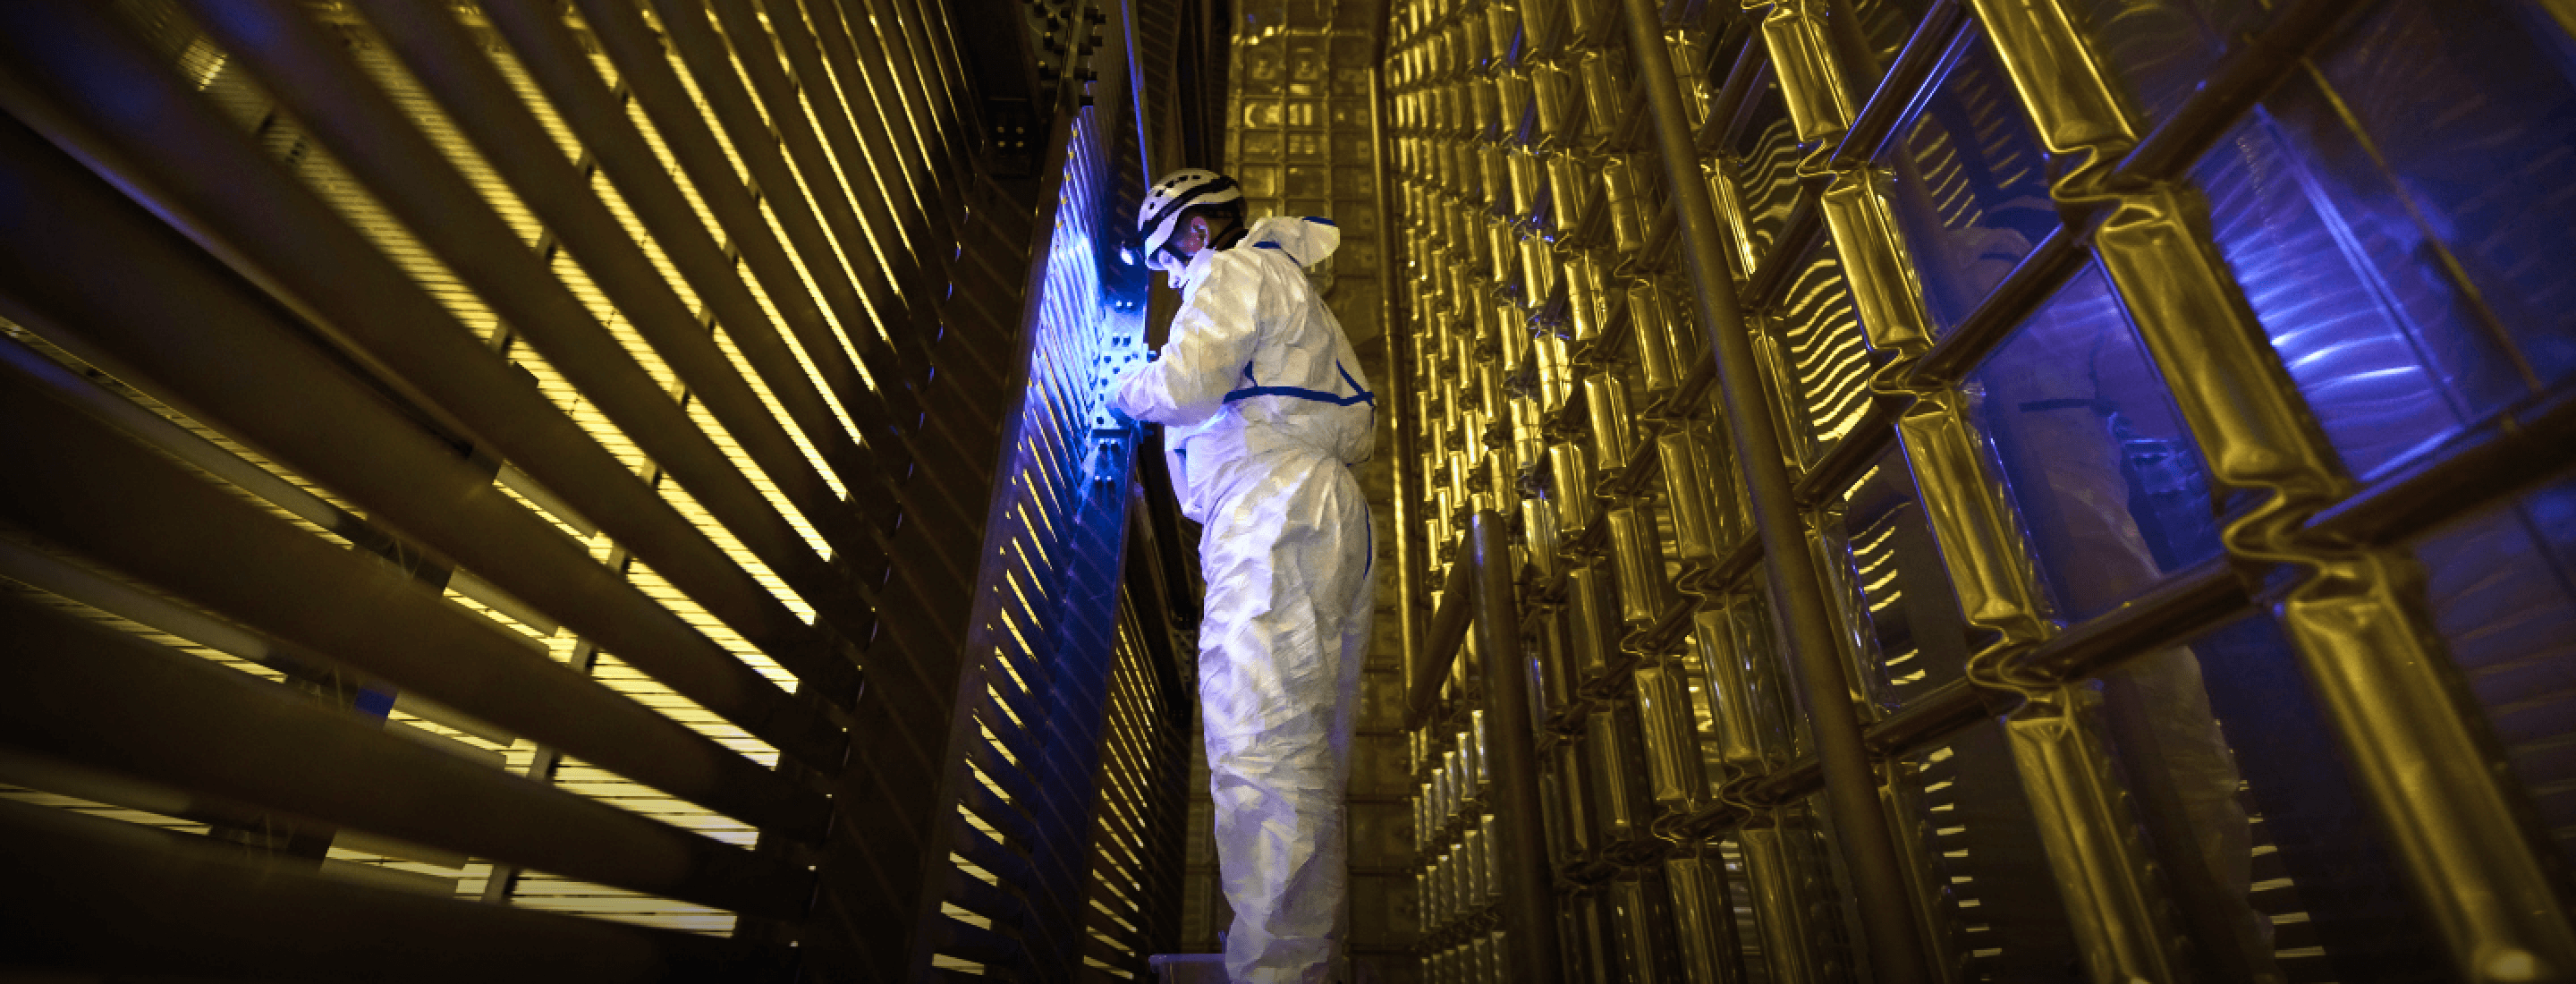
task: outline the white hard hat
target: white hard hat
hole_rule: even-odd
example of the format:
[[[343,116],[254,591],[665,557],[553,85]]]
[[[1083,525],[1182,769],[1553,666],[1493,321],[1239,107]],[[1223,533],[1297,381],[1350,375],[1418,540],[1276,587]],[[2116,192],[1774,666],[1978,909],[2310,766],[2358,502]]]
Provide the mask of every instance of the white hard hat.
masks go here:
[[[1178,226],[1181,215],[1188,207],[1240,201],[1243,196],[1235,180],[1216,172],[1200,169],[1183,169],[1167,174],[1152,187],[1140,211],[1138,229],[1143,238],[1143,252],[1149,262]]]

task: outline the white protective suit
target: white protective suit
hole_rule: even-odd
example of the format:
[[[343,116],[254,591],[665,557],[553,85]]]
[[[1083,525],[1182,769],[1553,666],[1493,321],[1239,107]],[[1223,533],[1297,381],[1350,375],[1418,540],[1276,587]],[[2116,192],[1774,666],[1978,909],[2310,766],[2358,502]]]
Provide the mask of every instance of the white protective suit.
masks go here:
[[[1183,305],[1157,358],[1116,383],[1111,401],[1131,417],[1163,423],[1184,513],[1204,525],[1200,554],[1207,592],[1200,629],[1200,688],[1222,882],[1236,917],[1227,942],[1228,977],[1238,984],[1306,983],[1330,980],[1346,924],[1345,792],[1359,676],[1371,634],[1373,537],[1365,495],[1348,468],[1373,452],[1375,404],[1348,339],[1301,268],[1323,261],[1338,244],[1338,230],[1324,220],[1264,218],[1234,248],[1200,250],[1182,274]]]

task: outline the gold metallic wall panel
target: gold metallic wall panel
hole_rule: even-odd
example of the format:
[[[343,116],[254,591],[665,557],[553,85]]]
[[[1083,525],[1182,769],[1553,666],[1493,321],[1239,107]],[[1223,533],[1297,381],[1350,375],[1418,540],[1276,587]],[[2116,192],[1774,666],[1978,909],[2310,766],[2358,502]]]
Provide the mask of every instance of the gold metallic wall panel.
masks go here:
[[[2284,533],[2278,528],[2309,507],[2329,500],[2345,489],[2312,419],[2303,411],[2282,367],[2245,308],[2227,273],[2194,227],[2206,224],[2205,209],[2184,192],[2123,196],[2095,234],[2103,265],[2117,286],[2184,413],[2207,449],[2214,478],[2234,485],[2275,491],[2260,513],[2237,524],[2230,537],[2234,548],[2260,558]]]
[[[2179,973],[2173,947],[2179,938],[2170,926],[2131,819],[2089,716],[2087,702],[2095,698],[2080,687],[2031,694],[2006,720],[2013,754],[2039,820],[2038,826],[2080,942],[2087,978],[2097,982],[2137,982],[2173,980]]]
[[[1954,390],[1944,389],[1921,395],[1900,423],[1907,460],[1915,472],[1925,512],[1944,547],[1942,555],[1963,612],[1970,624],[1999,634],[1998,647],[2016,647],[2034,644],[2047,634],[2046,615],[2033,591],[2034,574],[2007,503],[2001,498],[1999,483],[1986,473],[1982,454],[1961,410],[1967,399]]]
[[[2349,487],[2334,461],[2220,264],[2192,231],[2202,213],[2195,199],[2170,193],[2125,199],[2097,236],[2104,261],[2208,453],[2218,478],[2271,493],[2265,502],[2228,528],[2228,547],[2238,557],[2292,564],[2304,570],[2278,610],[2365,791],[2468,978],[2503,981],[2525,972],[2543,977],[2576,966],[2576,933],[2541,867],[2543,855],[2514,816],[2513,795],[2494,772],[2477,764],[2489,758],[2474,709],[2463,705],[2437,637],[2426,627],[2419,570],[2409,561],[2378,551],[2356,551],[2304,537],[2293,525]]]
[[[1823,4],[1809,0],[1780,0],[1769,4],[1761,25],[1799,141],[1817,140],[1840,133],[1848,124],[1855,104],[1836,71],[1826,32]]]
[[[1042,581],[1041,595],[1103,571],[1114,603],[1123,524],[1071,523],[1085,415],[1048,374],[1098,344],[1099,259],[1086,249],[1044,250],[1033,226],[1065,218],[1060,244],[1087,246],[1111,215],[1113,141],[1064,138],[1036,155],[1105,180],[1004,189],[987,154],[990,78],[967,79],[996,57],[958,51],[948,21],[977,7],[911,0],[26,4],[8,7],[0,164],[19,194],[50,177],[50,207],[86,208],[85,221],[11,228],[5,359],[19,370],[6,392],[81,398],[82,410],[201,468],[89,497],[99,507],[205,490],[263,499],[298,522],[223,551],[162,538],[169,560],[134,555],[112,563],[168,583],[111,598],[40,570],[14,597],[65,590],[122,608],[202,595],[202,631],[250,634],[270,666],[221,671],[233,681],[445,754],[468,769],[431,793],[405,786],[327,784],[447,808],[499,789],[651,823],[715,852],[673,884],[601,862],[633,853],[491,850],[507,861],[467,856],[512,831],[403,828],[409,843],[267,815],[277,794],[233,795],[195,838],[464,900],[389,909],[365,892],[339,899],[357,917],[273,918],[275,934],[327,940],[302,965],[239,963],[257,941],[95,949],[57,969],[78,973],[342,976],[383,971],[382,955],[480,921],[495,978],[606,967],[564,946],[507,961],[515,932],[634,948],[631,971],[684,977],[906,977],[919,965],[958,969],[974,935],[927,943],[912,934],[942,921],[1019,935],[991,970],[1020,975],[1095,962],[1137,973],[1164,905],[1148,885],[1160,825],[1142,777],[1172,763],[1167,640],[1113,618],[1063,631],[1023,596],[1012,631],[1098,643],[1116,687],[1048,677],[1047,652],[986,653],[964,644],[979,572],[988,588]],[[130,237],[113,264],[82,263],[39,281],[21,250],[45,229]],[[1104,919],[1046,935],[995,895],[1094,901]],[[1089,530],[1101,541],[1023,540],[978,572],[984,521]],[[1045,775],[1030,723],[1104,736]],[[120,909],[113,931],[178,940],[202,927]],[[924,885],[968,878],[960,912],[921,912]],[[1115,124],[1118,105],[1091,107],[1068,72],[1042,95]],[[64,301],[190,301],[177,320]],[[296,589],[301,556],[362,565]],[[89,718],[150,730],[172,715],[119,714],[112,699]],[[407,646],[453,656],[375,678]],[[1031,277],[1030,254],[1061,255],[1073,277]],[[229,887],[243,912],[271,912],[265,887]],[[785,864],[793,902],[742,902],[778,886],[768,869]],[[197,332],[221,332],[223,358],[187,358]],[[64,900],[114,883],[65,878],[46,893]],[[1049,688],[1092,697],[1041,709],[1030,691]],[[49,263],[97,240],[51,236]],[[1015,489],[1031,510],[987,509],[989,497]],[[149,638],[147,621],[113,627],[166,649],[180,637]],[[314,634],[348,619],[381,637]],[[1002,672],[961,685],[961,662]],[[603,935],[599,918],[656,928]],[[474,674],[457,692],[428,669]],[[235,722],[240,739],[258,738],[259,716]],[[555,712],[529,717],[511,702],[536,700]]]
[[[1896,233],[1886,207],[1885,176],[1874,168],[1860,167],[1838,174],[1821,199],[1824,216],[1850,276],[1853,299],[1873,350],[1915,354],[1929,348],[1931,331],[1921,305],[1921,287],[1913,281],[1913,265]]]
[[[2018,979],[2080,965],[2093,981],[2413,973],[2434,958],[2469,980],[2559,973],[2568,932],[2546,846],[2516,819],[2543,790],[2500,772],[2486,705],[2451,665],[2416,567],[2387,543],[2341,543],[2306,528],[2318,516],[2389,491],[2353,476],[2318,420],[2368,383],[2316,367],[2354,357],[2297,329],[2286,305],[2346,296],[2254,276],[2287,254],[2381,249],[2362,229],[2417,227],[2447,284],[2475,278],[2426,202],[2443,181],[2480,184],[2459,147],[2439,179],[2392,164],[2414,134],[2364,133],[2359,156],[2270,161],[2257,145],[2376,120],[2374,80],[2300,56],[2339,44],[2335,4],[2209,9],[2050,0],[1675,5],[1421,0],[1392,11],[1387,59],[1396,104],[1459,106],[1473,118],[1413,117],[1390,134],[1426,280],[1405,328],[1426,341],[1468,326],[1501,346],[1451,346],[1423,372],[1499,382],[1462,396],[1511,426],[1512,455],[1485,455],[1465,409],[1413,423],[1431,454],[1503,467],[1471,481],[1448,465],[1445,509],[1520,505],[1547,717],[1571,971],[1729,979],[1728,955],[1778,980],[1823,980],[1856,959],[1923,950],[1922,966],[1872,966],[1892,980]],[[2310,822],[2304,808],[2373,813],[2387,836],[2338,826],[2335,849],[2399,859],[2366,893],[2335,893],[2313,843],[2264,836]],[[2353,762],[2354,807],[2282,800],[2333,791],[2267,759],[2279,739]],[[1816,816],[1860,808],[1894,827],[1897,878],[1859,877],[1880,847],[1815,833]],[[1737,862],[1746,903],[1735,940],[1705,951],[1707,863]],[[1821,666],[1846,673],[1851,721],[1792,706],[1784,685]],[[1874,796],[1822,796],[1829,745],[1864,743]],[[1822,852],[1852,876],[1860,925],[1817,923]],[[1456,981],[1493,980],[1463,930],[1425,966]],[[1806,563],[1826,609],[1828,661],[1809,659],[1800,612]],[[2325,208],[2385,185],[2413,210],[2394,223]],[[2493,0],[2548,45],[2563,45],[2563,11]],[[1640,954],[1635,913],[1670,913],[1671,953]],[[2233,179],[2227,228],[2215,230],[2193,182]],[[1770,558],[1751,535],[1785,513],[1800,557]],[[1778,463],[1732,455],[1717,428],[1782,444]],[[2330,230],[2286,248],[2294,208],[2313,201]],[[2179,173],[2211,147],[2243,157],[2242,174]],[[1713,371],[1740,331],[1752,357],[1744,379]],[[2428,922],[2447,932],[2447,956],[2371,949],[2422,946]],[[1794,504],[1764,503],[1775,466],[1796,483]],[[1685,694],[1695,763],[1664,705]],[[2279,606],[2245,621],[2250,592],[2268,583]],[[2291,119],[2309,85],[2337,109]],[[2565,385],[2519,369],[2531,400]],[[2313,700],[2317,726],[2281,724]]]
[[[2095,170],[2111,163],[2098,156],[2107,144],[2114,153],[2135,138],[2090,52],[2058,3],[2017,0],[1968,0],[1995,44],[2026,109],[2037,122],[2044,145],[2053,153],[2093,152],[2088,167],[2081,169],[2087,178],[2099,177]],[[2065,180],[2076,180],[2072,171]]]

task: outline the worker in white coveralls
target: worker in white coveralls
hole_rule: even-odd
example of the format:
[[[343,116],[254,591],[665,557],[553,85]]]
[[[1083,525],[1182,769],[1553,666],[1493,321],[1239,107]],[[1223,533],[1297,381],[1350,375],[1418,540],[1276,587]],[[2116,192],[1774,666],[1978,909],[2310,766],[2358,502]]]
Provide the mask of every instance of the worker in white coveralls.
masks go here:
[[[1144,252],[1184,295],[1167,345],[1114,386],[1110,403],[1124,415],[1165,425],[1173,478],[1185,514],[1204,525],[1200,556],[1207,591],[1200,628],[1200,691],[1223,889],[1236,915],[1225,946],[1228,977],[1237,984],[1303,984],[1333,980],[1347,919],[1345,792],[1360,670],[1371,637],[1373,537],[1366,498],[1348,467],[1368,459],[1374,444],[1374,400],[1345,334],[1303,271],[1332,254],[1340,233],[1325,219],[1264,218],[1245,228],[1241,192],[1229,177],[1196,169],[1175,172],[1154,185],[1139,218]]]

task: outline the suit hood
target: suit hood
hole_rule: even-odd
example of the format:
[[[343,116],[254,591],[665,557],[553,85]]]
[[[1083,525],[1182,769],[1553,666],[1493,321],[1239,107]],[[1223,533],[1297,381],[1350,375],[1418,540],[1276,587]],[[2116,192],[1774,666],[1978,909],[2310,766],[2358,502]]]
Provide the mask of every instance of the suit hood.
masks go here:
[[[1311,217],[1273,217],[1257,219],[1250,227],[1240,247],[1274,249],[1286,253],[1301,267],[1312,267],[1324,261],[1338,248],[1340,232],[1330,220]]]

